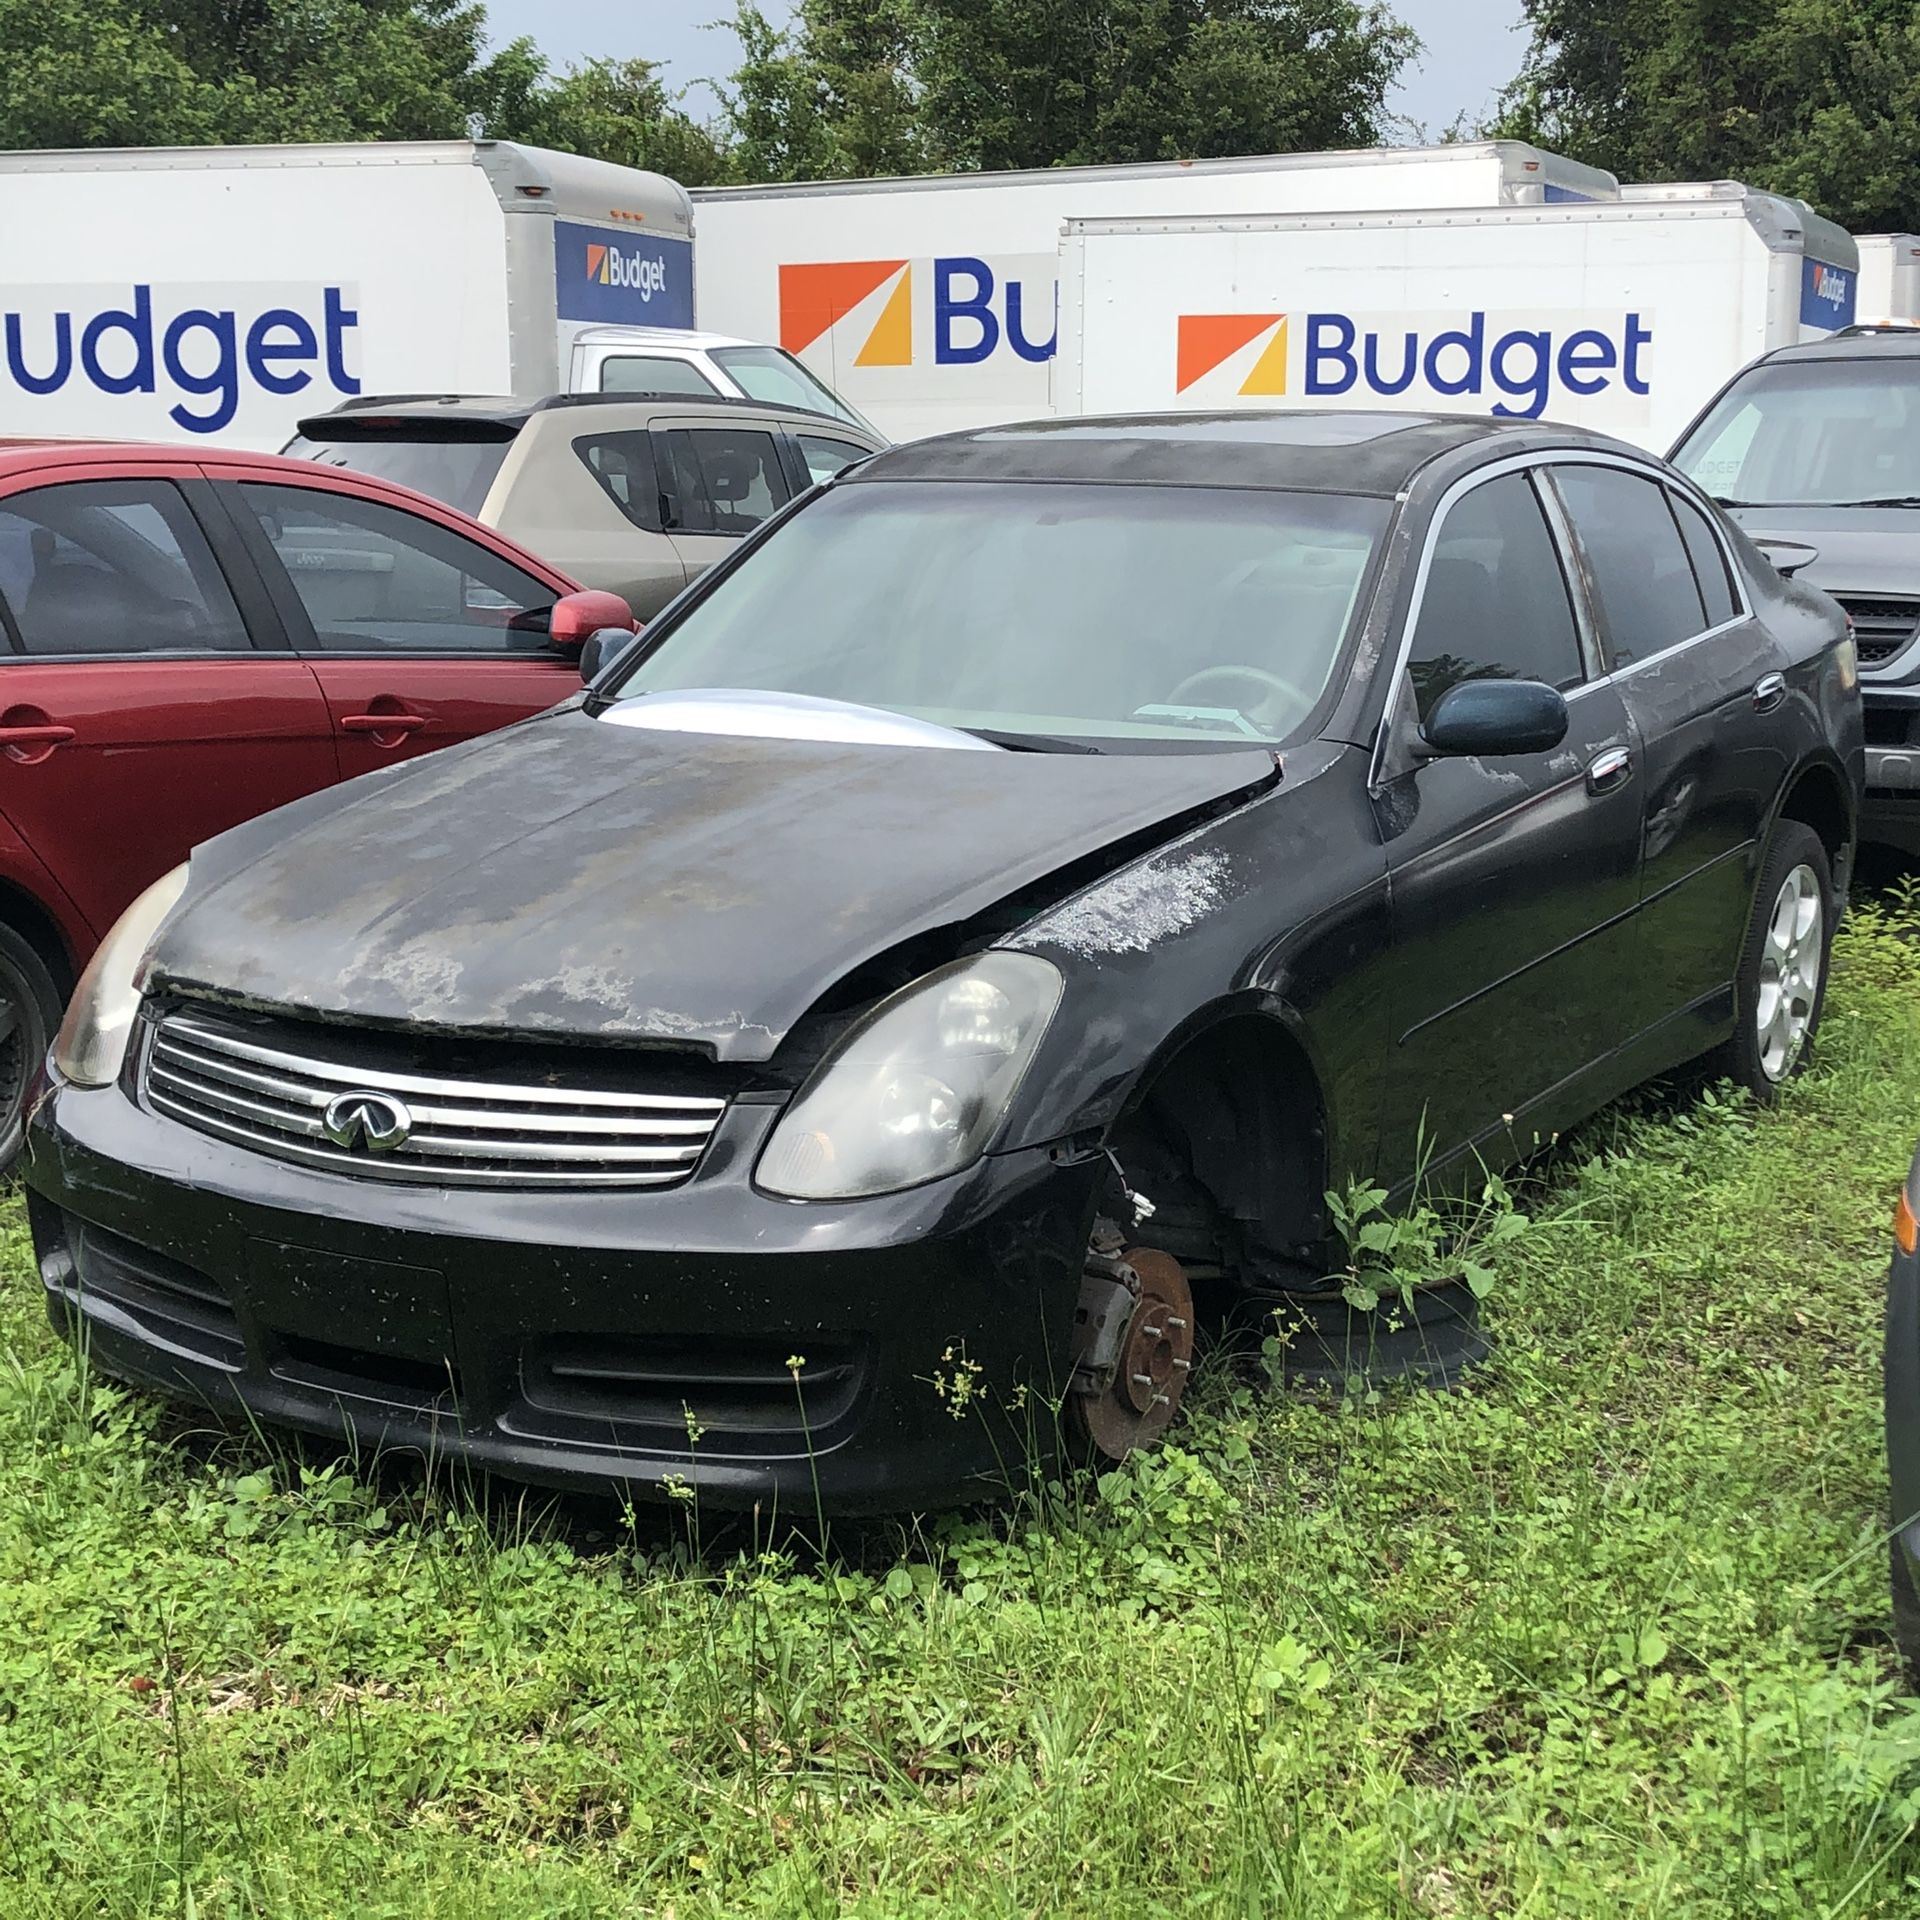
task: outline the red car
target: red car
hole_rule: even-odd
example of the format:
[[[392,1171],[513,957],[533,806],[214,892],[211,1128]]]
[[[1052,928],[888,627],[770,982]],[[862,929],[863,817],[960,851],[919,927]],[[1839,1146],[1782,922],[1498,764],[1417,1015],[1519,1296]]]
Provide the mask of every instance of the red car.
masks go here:
[[[262,454],[81,443],[0,443],[0,1166],[17,1150],[25,1093],[80,965],[133,897],[211,835],[322,787],[505,725],[554,704],[579,687],[578,648],[593,629],[633,623],[615,595],[578,592],[564,575],[452,508],[363,475]]]

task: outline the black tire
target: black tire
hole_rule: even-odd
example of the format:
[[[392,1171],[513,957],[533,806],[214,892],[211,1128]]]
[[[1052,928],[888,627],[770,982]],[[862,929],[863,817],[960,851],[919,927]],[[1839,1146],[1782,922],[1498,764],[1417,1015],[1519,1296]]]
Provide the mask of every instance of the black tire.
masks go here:
[[[1824,1003],[1835,918],[1835,903],[1829,859],[1819,836],[1804,823],[1784,819],[1776,825],[1755,889],[1735,983],[1736,1029],[1717,1057],[1718,1069],[1765,1104],[1776,1100],[1782,1085],[1804,1068],[1811,1055]],[[1793,984],[1788,992],[1767,997],[1781,975],[1780,940],[1775,920],[1784,914],[1789,934],[1795,916],[1788,910],[1783,891],[1796,875],[1803,890],[1811,876],[1810,896],[1818,906],[1818,925],[1788,943],[1794,956],[1785,973]],[[1777,1024],[1763,1036],[1762,1017],[1770,1005],[1780,1009]],[[1808,994],[1805,975],[1808,962],[1817,961],[1817,975]]]
[[[1890,1538],[1892,1616],[1894,1640],[1911,1682],[1920,1685],[1920,1590],[1916,1589],[1912,1570],[1897,1536]]]
[[[24,1143],[27,1096],[63,1014],[63,997],[46,964],[35,948],[14,929],[0,922],[0,1175],[12,1169]]]

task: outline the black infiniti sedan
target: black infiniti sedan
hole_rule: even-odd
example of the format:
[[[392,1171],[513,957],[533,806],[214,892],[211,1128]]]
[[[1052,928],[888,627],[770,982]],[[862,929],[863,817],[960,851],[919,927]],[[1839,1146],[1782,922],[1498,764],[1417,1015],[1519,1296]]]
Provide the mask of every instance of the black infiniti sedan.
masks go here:
[[[989,1492],[1058,1409],[1079,1446],[1118,1456],[1173,1417],[1193,1345],[1192,1277],[1261,1297],[1322,1284],[1329,1187],[1510,1161],[1638,1081],[1708,1051],[1763,1098],[1805,1058],[1853,848],[1864,758],[1853,648],[1834,602],[1779,575],[1703,495],[1660,463],[1601,437],[1524,422],[1297,413],[1075,421],[985,430],[896,449],[802,498],[600,670],[586,694],[509,731],[314,797],[213,841],[129,911],[77,992],[30,1135],[32,1229],[53,1317],[110,1370],[268,1421],[433,1450],[552,1484],[692,1485],[706,1501],[884,1509]]]

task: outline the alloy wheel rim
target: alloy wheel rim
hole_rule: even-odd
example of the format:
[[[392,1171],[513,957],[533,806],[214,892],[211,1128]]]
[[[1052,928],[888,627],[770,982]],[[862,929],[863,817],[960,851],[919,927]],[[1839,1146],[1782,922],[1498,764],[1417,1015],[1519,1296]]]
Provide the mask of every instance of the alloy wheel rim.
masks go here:
[[[1822,895],[1818,879],[1810,867],[1802,863],[1786,874],[1773,905],[1763,938],[1755,1012],[1760,1068],[1770,1082],[1779,1083],[1791,1073],[1803,1053],[1812,1027],[1824,956]]]

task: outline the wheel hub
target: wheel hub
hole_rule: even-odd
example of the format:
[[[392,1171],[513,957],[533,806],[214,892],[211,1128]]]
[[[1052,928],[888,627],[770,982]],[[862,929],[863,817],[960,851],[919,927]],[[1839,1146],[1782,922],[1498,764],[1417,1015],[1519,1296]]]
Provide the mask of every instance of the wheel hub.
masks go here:
[[[1102,1280],[1124,1286],[1133,1297],[1110,1364],[1077,1376],[1069,1407],[1094,1449],[1109,1459],[1120,1460],[1135,1447],[1154,1441],[1166,1430],[1177,1412],[1191,1368],[1194,1345],[1194,1311],[1190,1286],[1178,1261],[1162,1250],[1130,1247],[1115,1260],[1095,1257]]]

